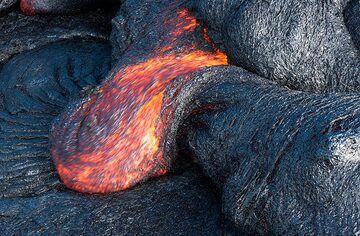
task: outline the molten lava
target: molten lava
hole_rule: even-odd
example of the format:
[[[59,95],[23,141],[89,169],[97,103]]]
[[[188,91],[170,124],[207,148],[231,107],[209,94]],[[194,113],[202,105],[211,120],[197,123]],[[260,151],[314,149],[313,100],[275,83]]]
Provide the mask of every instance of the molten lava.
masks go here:
[[[98,90],[69,110],[55,123],[51,137],[52,146],[51,150],[59,175],[67,187],[83,192],[96,193],[112,192],[126,189],[148,178],[162,175],[168,172],[169,164],[165,161],[164,146],[164,136],[169,125],[162,122],[161,110],[167,89],[176,78],[203,67],[227,64],[227,56],[219,51],[208,51],[199,49],[196,42],[190,42],[180,39],[185,34],[193,33],[199,25],[194,17],[189,11],[182,8],[175,17],[163,23],[176,25],[175,30],[167,33],[168,43],[157,51],[155,55],[144,61],[123,67],[102,83]]]
[[[20,3],[20,9],[25,13],[29,15],[35,15],[36,13],[36,12],[32,4],[33,4],[32,0],[21,0]]]

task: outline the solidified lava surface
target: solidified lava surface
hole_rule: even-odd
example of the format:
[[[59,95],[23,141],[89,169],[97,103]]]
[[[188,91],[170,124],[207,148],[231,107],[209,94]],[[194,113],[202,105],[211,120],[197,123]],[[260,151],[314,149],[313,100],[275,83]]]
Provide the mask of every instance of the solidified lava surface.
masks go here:
[[[51,152],[61,179],[67,187],[81,192],[98,193],[112,192],[126,189],[151,177],[159,176],[168,172],[170,162],[164,152],[164,136],[169,126],[162,118],[161,110],[165,91],[179,77],[203,67],[227,64],[227,56],[215,48],[211,51],[201,49],[193,35],[195,30],[199,30],[200,26],[193,14],[185,8],[179,8],[176,13],[169,13],[165,19],[161,19],[159,23],[169,30],[164,33],[164,42],[148,59],[124,66],[115,71],[96,91],[67,110],[54,124],[51,137]],[[212,43],[206,35],[207,30],[203,29],[205,42]],[[182,77],[186,81],[192,78]]]

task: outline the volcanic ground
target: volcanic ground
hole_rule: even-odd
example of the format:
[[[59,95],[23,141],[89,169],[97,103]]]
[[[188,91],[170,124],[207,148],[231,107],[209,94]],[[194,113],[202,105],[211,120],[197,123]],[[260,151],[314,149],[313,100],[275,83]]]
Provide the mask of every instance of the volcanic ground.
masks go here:
[[[360,235],[360,0],[315,1],[311,0],[271,0],[265,1],[233,0],[0,0],[0,228],[3,235],[268,235]]]

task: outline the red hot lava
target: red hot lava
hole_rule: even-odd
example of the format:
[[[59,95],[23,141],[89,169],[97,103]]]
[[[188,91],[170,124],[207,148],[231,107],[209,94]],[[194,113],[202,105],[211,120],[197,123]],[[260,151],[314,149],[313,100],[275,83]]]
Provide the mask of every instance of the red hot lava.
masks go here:
[[[33,4],[31,0],[21,0],[20,2],[20,6],[21,10],[27,14],[31,15],[35,15],[35,13],[36,13],[34,8],[32,4]]]
[[[163,98],[167,89],[176,78],[203,67],[227,64],[227,56],[219,51],[211,52],[199,49],[195,42],[185,46],[180,39],[184,34],[193,33],[199,25],[193,15],[187,10],[183,9],[177,13],[177,17],[170,20],[177,27],[167,34],[170,38],[169,43],[159,50],[155,56],[141,62],[123,67],[102,83],[101,87],[88,98],[66,112],[54,125],[51,140],[52,146],[51,150],[59,175],[67,187],[81,192],[98,193],[112,192],[126,189],[151,177],[159,176],[168,172],[169,166],[164,156],[164,142],[163,138],[169,125],[162,122],[161,111],[163,104]]]

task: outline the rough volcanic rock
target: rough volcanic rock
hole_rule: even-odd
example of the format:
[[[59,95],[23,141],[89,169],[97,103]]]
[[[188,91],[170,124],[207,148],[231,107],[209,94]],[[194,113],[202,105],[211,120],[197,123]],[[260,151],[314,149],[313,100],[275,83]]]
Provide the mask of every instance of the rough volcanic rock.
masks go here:
[[[7,10],[12,7],[17,3],[18,3],[18,0],[0,0],[0,13]]]
[[[3,234],[69,234],[136,235],[219,235],[223,234],[219,202],[216,196],[210,192],[205,179],[194,170],[190,170],[180,175],[170,176],[148,182],[131,190],[108,195],[85,195],[78,193],[66,191],[59,191],[36,197],[4,199],[0,201],[0,226]]]
[[[274,80],[285,86],[298,90],[319,91],[360,91],[360,59],[359,52],[355,46],[345,25],[343,11],[348,0],[336,1],[279,1],[275,0],[265,1],[232,0],[228,1],[220,0],[202,0],[196,2],[196,7],[208,26],[222,35],[223,43],[227,53],[233,63],[267,78]],[[357,22],[358,16],[354,13],[347,21],[351,19]],[[360,4],[356,0],[353,4]],[[349,30],[355,31],[350,26]]]
[[[50,43],[67,39],[79,39],[83,38],[92,39],[107,39],[110,32],[109,17],[103,15],[104,12],[99,11],[86,14],[82,14],[74,16],[59,16],[55,17],[45,16],[27,16],[17,12],[12,12],[6,15],[0,17],[0,64],[4,63],[8,59],[15,54],[39,47]]]
[[[354,42],[358,50],[360,50],[360,4],[359,0],[353,0],[348,3],[348,4],[344,12],[345,22],[347,27],[348,27],[350,35],[351,35]]]
[[[317,235],[342,234],[344,229],[350,234],[359,234],[360,220],[360,195],[358,190],[360,186],[360,98],[358,94],[315,94],[289,90],[236,67],[219,67],[205,70],[180,90],[176,89],[175,99],[171,104],[177,108],[176,117],[188,118],[181,128],[177,130],[178,120],[172,121],[175,133],[182,133],[178,138],[182,144],[181,150],[191,150],[192,156],[211,179],[222,191],[223,210],[227,218],[238,226],[239,232],[248,233],[283,235],[312,234]]]
[[[1,163],[0,174],[2,181],[0,185],[1,197],[10,197],[27,196],[47,191],[59,183],[48,150],[48,135],[51,123],[54,118],[70,100],[78,97],[79,91],[89,85],[94,86],[98,84],[101,79],[105,77],[110,65],[110,48],[107,43],[76,40],[53,44],[23,53],[15,56],[4,65],[0,73],[0,159]]]
[[[77,12],[90,9],[93,9],[97,7],[101,7],[108,6],[106,7],[114,6],[115,3],[119,3],[121,0],[21,0],[20,4],[21,8],[25,13],[33,15],[34,14],[44,14],[42,13],[51,14],[65,14]]]

